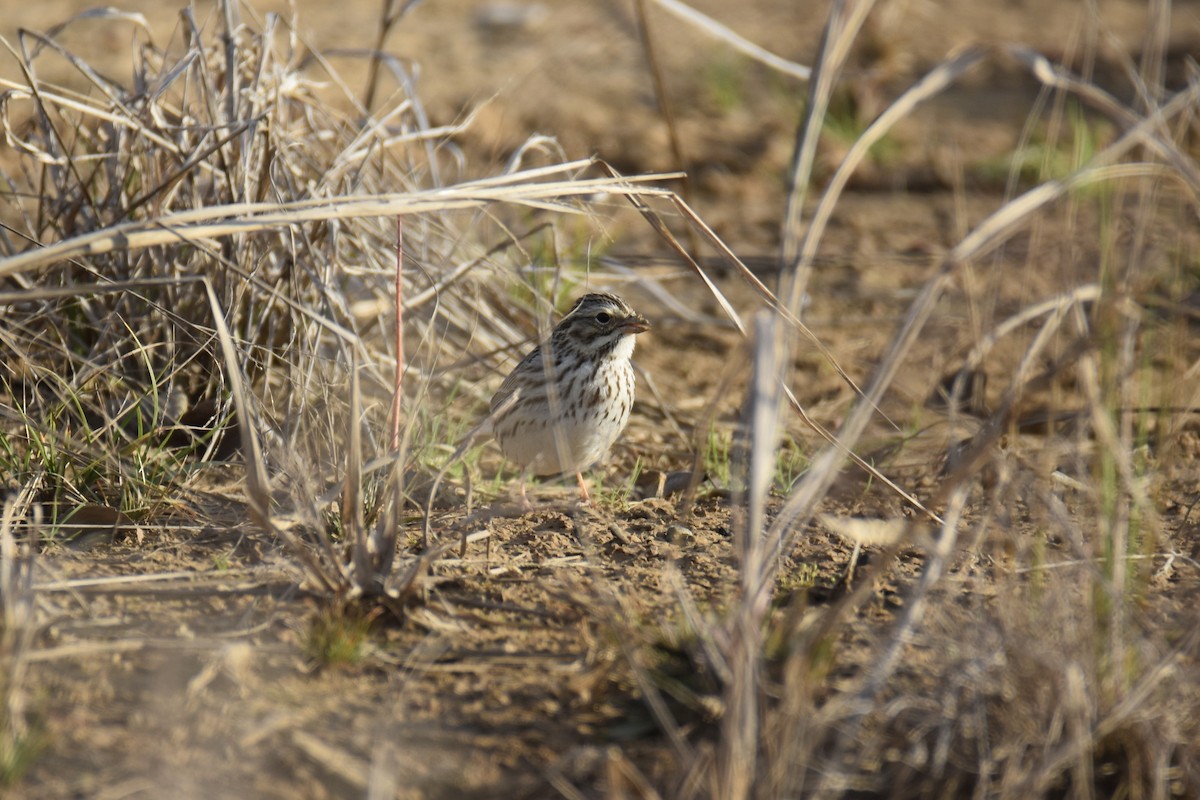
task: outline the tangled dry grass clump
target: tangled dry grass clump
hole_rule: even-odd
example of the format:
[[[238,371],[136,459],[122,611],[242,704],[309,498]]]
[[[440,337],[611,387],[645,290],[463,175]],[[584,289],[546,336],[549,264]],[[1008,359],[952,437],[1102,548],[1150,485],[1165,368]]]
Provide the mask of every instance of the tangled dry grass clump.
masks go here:
[[[1195,432],[1199,357],[1192,336],[1200,168],[1195,159],[1200,82],[1165,85],[1161,36],[1134,66],[1131,103],[1028,49],[965,49],[936,66],[859,134],[817,199],[808,197],[825,119],[872,3],[833,3],[799,127],[784,211],[778,288],[768,286],[662,181],[670,176],[619,177],[599,159],[567,160],[550,140],[535,136],[505,166],[474,174],[455,137],[471,125],[432,126],[402,64],[379,53],[362,100],[282,16],[242,22],[238,5],[220,2],[217,18],[200,24],[186,8],[178,38],[136,51],[127,86],[65,50],[55,38],[65,27],[18,42],[24,80],[2,83],[0,114],[10,150],[0,232],[0,474],[9,493],[0,522],[0,780],[9,785],[34,766],[54,721],[33,721],[29,666],[102,652],[46,645],[50,620],[65,617],[34,565],[201,517],[219,493],[253,521],[254,556],[289,588],[273,598],[284,609],[299,586],[317,621],[300,644],[282,635],[259,647],[317,663],[371,664],[415,683],[500,652],[536,619],[551,641],[569,640],[566,681],[550,681],[533,658],[492,696],[448,680],[420,693],[427,719],[470,706],[475,723],[540,680],[534,722],[558,733],[513,756],[509,787],[528,795],[746,797],[1190,797],[1200,793],[1200,539],[1192,519],[1200,441]],[[543,561],[494,565],[500,523],[478,511],[467,465],[450,462],[507,364],[586,275],[575,261],[593,240],[573,240],[560,220],[571,214],[596,227],[620,205],[641,212],[741,341],[719,393],[684,413],[661,395],[644,402],[700,451],[725,394],[740,394],[734,435],[723,465],[697,457],[682,499],[630,503],[513,523],[505,531]],[[1089,106],[1117,132],[1107,141],[1082,141],[1075,127],[1074,162],[1031,183],[1014,169],[1005,200],[938,257],[860,388],[808,323],[804,299],[824,236],[848,183],[874,144],[918,107],[985,62],[1022,69],[1042,83],[1049,144],[1068,136],[1070,109]],[[380,728],[339,750],[300,730],[288,741],[333,776],[330,785],[392,796],[401,780]],[[810,416],[797,352],[814,351],[851,399],[830,418]],[[896,387],[918,359],[951,367],[937,404],[910,403]],[[224,647],[185,688],[189,702],[219,681],[246,695],[242,662]],[[816,442],[796,480],[780,481],[781,441],[802,425]],[[48,85],[38,78],[39,59],[69,61],[86,91]],[[723,260],[744,299],[711,274],[694,243]],[[290,722],[273,717],[240,741],[256,745]],[[729,480],[696,498],[705,466]],[[656,561],[633,573],[616,568],[629,552]],[[546,553],[544,542],[574,532],[570,552]],[[377,628],[389,625],[403,653],[385,652]],[[619,733],[639,714],[651,722],[636,737]]]
[[[330,102],[301,68],[308,54],[286,20],[271,14],[261,29],[237,24],[232,4],[225,4],[220,38],[203,32],[186,9],[182,42],[140,48],[133,88],[118,86],[59,48],[52,38],[26,34],[28,86],[9,85],[4,104],[7,141],[21,157],[10,184],[4,277],[9,281],[6,393],[18,433],[6,442],[20,484],[31,479],[60,530],[81,510],[136,524],[178,499],[196,463],[245,451],[251,504],[262,525],[276,529],[267,464],[318,467],[294,470],[287,512],[320,531],[323,512],[313,501],[341,481],[346,443],[366,434],[352,460],[385,453],[392,364],[404,370],[404,442],[420,449],[397,460],[401,467],[429,466],[431,444],[451,438],[443,410],[461,381],[495,364],[526,337],[516,320],[549,316],[543,297],[558,294],[531,263],[524,246],[541,247],[539,212],[584,213],[589,198],[612,192],[656,192],[617,178],[597,177],[590,161],[562,162],[545,140],[534,140],[499,173],[471,181],[446,129],[430,127],[417,98],[398,90],[385,110],[372,113],[329,71],[341,103]],[[71,60],[94,90],[89,97],[38,84],[36,63],[49,50]],[[348,576],[327,546],[315,548],[333,561],[317,563],[286,527],[279,530],[321,585],[340,590]],[[407,363],[396,349],[391,292],[398,274],[410,351]],[[399,220],[407,219],[407,268],[401,269],[396,248]],[[399,62],[386,62],[400,88],[410,83]],[[472,363],[457,363],[469,347],[489,354]],[[377,541],[376,568],[391,564]],[[350,581],[362,592],[374,577]]]

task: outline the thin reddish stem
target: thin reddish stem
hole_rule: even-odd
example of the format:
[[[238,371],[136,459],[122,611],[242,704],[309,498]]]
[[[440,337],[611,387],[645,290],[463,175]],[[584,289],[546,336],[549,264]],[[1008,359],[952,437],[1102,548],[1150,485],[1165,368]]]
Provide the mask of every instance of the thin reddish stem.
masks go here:
[[[403,294],[402,278],[403,274],[403,217],[397,216],[396,253],[395,306],[396,310],[395,327],[396,367],[394,393],[390,413],[390,447],[394,452],[400,449],[400,419],[402,380],[404,361],[403,339],[402,330],[403,308],[402,304]]]

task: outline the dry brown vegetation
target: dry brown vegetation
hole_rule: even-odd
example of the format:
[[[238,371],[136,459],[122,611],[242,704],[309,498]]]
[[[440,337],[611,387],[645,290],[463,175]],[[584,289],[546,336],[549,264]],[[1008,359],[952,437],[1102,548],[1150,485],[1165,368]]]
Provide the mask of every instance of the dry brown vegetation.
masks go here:
[[[423,19],[406,3],[390,3],[342,56],[310,46],[302,21],[224,2],[185,9],[171,35],[114,10],[6,35],[17,69],[0,73],[4,190],[0,234],[0,792],[29,797],[1200,797],[1200,339],[1200,185],[1196,19],[1163,3],[1058,4],[1042,15],[1016,4],[961,3],[970,24],[921,2],[753,3],[740,39],[677,3],[508,5],[455,0]],[[656,325],[640,345],[636,417],[607,464],[592,473],[594,505],[578,507],[568,485],[542,484],[532,513],[513,511],[511,475],[492,446],[453,452],[511,366],[585,286],[617,290]],[[519,91],[497,90],[491,57],[527,76]],[[96,51],[114,29],[133,32],[133,54]],[[423,36],[429,43],[423,78],[408,57]],[[779,20],[806,15],[805,41]]]

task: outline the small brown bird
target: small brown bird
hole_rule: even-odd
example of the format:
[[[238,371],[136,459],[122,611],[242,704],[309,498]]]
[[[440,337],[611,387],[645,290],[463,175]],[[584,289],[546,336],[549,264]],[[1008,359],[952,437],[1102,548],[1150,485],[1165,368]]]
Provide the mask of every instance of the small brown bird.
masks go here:
[[[631,362],[636,334],[646,331],[650,324],[616,295],[591,292],[581,297],[553,330],[549,338],[520,361],[491,400],[491,429],[505,457],[523,468],[525,474],[541,476],[575,474],[585,501],[589,500],[581,471],[603,458],[627,424],[634,399],[634,374]]]

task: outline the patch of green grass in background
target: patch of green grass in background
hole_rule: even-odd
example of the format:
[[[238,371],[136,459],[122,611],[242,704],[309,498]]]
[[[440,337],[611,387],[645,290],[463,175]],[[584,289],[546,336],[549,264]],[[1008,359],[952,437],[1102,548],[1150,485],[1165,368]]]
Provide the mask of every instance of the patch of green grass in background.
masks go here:
[[[12,787],[19,782],[50,744],[50,738],[42,726],[38,721],[28,722],[17,730],[8,719],[0,718],[0,787]]]
[[[362,662],[369,644],[374,621],[377,615],[365,613],[354,607],[338,607],[329,605],[316,612],[310,619],[302,634],[302,650],[312,665],[319,668],[331,668],[355,666]]]
[[[1029,141],[1009,154],[980,162],[974,168],[975,175],[985,183],[1001,184],[1014,174],[1020,186],[1030,186],[1066,177],[1086,163],[1113,138],[1113,127],[1110,123],[1087,114],[1076,100],[1068,100],[1066,111],[1067,137],[1053,137],[1046,125],[1039,126]],[[1110,191],[1110,184],[1097,184],[1076,189],[1079,193]]]

